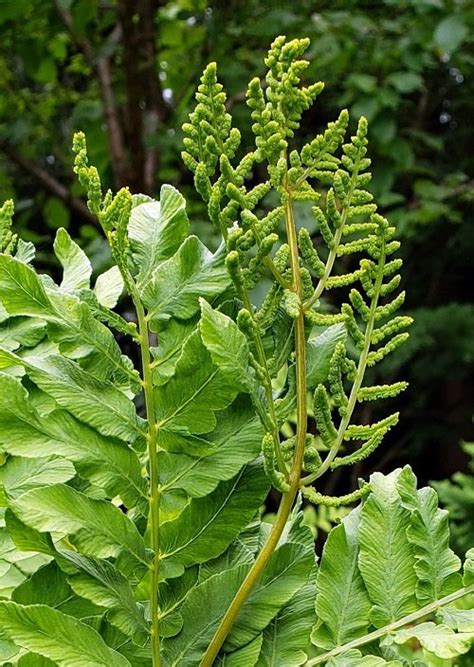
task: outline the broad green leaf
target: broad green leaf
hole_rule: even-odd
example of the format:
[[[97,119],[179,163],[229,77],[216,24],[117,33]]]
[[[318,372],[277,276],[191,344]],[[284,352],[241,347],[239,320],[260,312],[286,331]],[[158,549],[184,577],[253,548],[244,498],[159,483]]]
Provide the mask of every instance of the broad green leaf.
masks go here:
[[[47,312],[51,310],[51,304],[44,288],[34,270],[22,262],[6,255],[0,255],[0,299],[7,312],[11,315],[24,315],[34,317],[42,317]]]
[[[101,634],[108,646],[115,650],[128,659],[132,667],[151,667],[152,663],[150,642],[145,646],[139,646],[131,640],[114,626],[106,622],[101,625]]]
[[[32,653],[28,653],[20,658],[18,662],[18,667],[55,667],[56,663],[44,657],[37,654]]]
[[[367,633],[369,624],[370,600],[358,567],[358,535],[360,519],[360,509],[355,509],[340,524],[331,530],[326,541],[317,578],[316,614],[318,622],[312,635],[312,641],[318,646],[327,649],[342,645]]]
[[[14,254],[15,258],[27,264],[28,264],[34,260],[36,253],[36,249],[33,243],[29,241],[25,241],[20,237],[17,242],[17,246],[16,250]]]
[[[59,343],[62,351],[82,356],[87,352],[96,351],[96,357],[90,365],[90,370],[100,377],[109,377],[113,373],[118,372],[137,382],[136,374],[131,370],[111,332],[100,322],[94,319],[87,304],[81,302],[74,296],[60,292],[57,288],[51,289],[45,287],[33,269],[20,261],[5,255],[0,255],[0,300],[9,314],[41,318],[49,322],[49,333],[51,340]]]
[[[23,552],[18,549],[9,532],[6,528],[0,528],[0,598],[9,598],[15,588],[23,582],[26,578],[52,559],[48,556],[32,552]],[[8,509],[5,514],[7,516],[10,512]]]
[[[9,537],[16,548],[23,552],[37,552],[47,556],[56,557],[56,550],[49,534],[42,533],[26,525],[8,508],[5,513],[5,521]],[[49,562],[50,558],[45,558],[42,563]]]
[[[0,325],[0,347],[12,351],[16,350],[19,346],[28,347],[35,347],[45,337],[46,331],[46,324],[43,320],[35,318],[13,317],[4,323]]]
[[[315,337],[308,340],[307,345],[307,379],[308,387],[314,389],[319,383],[323,384],[327,380],[331,358],[338,342],[345,341],[347,335],[345,327],[343,323],[338,323],[328,327]]]
[[[240,389],[253,391],[255,385],[254,371],[249,365],[249,349],[247,339],[238,327],[236,323],[224,314],[212,308],[204,299],[200,299],[201,313],[201,319],[199,325],[202,340],[214,363],[224,371],[236,384]]]
[[[63,268],[63,276],[60,288],[67,292],[89,287],[92,271],[92,267],[89,260],[84,252],[71,238],[69,234],[63,227],[57,231],[54,243],[54,251]]]
[[[19,456],[36,458],[39,451],[46,456],[61,456],[73,462],[81,475],[95,484],[107,490],[111,498],[119,494],[128,508],[147,501],[145,481],[142,476],[140,462],[135,452],[121,442],[104,436],[77,420],[65,410],[55,410],[41,415],[34,409],[28,399],[28,394],[18,379],[0,373],[0,441],[7,452]]]
[[[468,652],[474,639],[474,632],[464,632],[456,633],[446,625],[442,624],[438,625],[432,622],[425,622],[415,626],[397,631],[385,640],[387,643],[394,642],[398,644],[403,644],[410,640],[415,639],[427,650],[444,659],[451,659]]]
[[[18,654],[20,650],[14,643],[9,641],[5,639],[0,638],[0,664],[8,664],[10,660]],[[50,667],[51,663],[47,666],[44,667]],[[21,664],[20,662],[17,664]],[[33,665],[30,666],[33,667]]]
[[[62,356],[52,354],[45,357],[30,356],[14,359],[25,367],[29,377],[38,387],[54,398],[58,404],[80,420],[92,426],[104,435],[120,438],[127,441],[133,441],[143,434],[135,408],[131,400],[111,383],[97,379],[73,361]]]
[[[0,302],[0,324],[2,324],[9,319],[9,314],[6,310],[2,304],[1,300]]]
[[[437,615],[443,623],[447,625],[452,629],[461,632],[474,632],[474,608],[464,609],[451,606],[443,607],[438,610]]]
[[[181,608],[181,612],[183,620],[183,629],[176,637],[164,639],[162,643],[163,649],[163,654],[167,667],[194,667],[198,664],[218,625],[249,569],[249,565],[241,565],[235,568],[222,572],[211,577],[192,589]]]
[[[162,492],[166,494],[175,489],[182,489],[193,498],[206,495],[213,491],[219,482],[230,479],[236,475],[243,466],[256,458],[260,454],[263,431],[260,422],[255,416],[247,400],[236,399],[229,408],[216,413],[217,425],[208,437],[211,454],[195,457],[182,453],[171,453],[163,451],[159,453],[160,477]]]
[[[430,483],[437,492],[444,507],[449,508],[450,524],[450,530],[453,542],[456,546],[458,553],[464,553],[473,545],[474,505],[474,478],[471,470],[465,473],[458,471],[449,479],[442,480]],[[470,467],[474,472],[474,443],[462,443],[462,448],[470,460]]]
[[[84,302],[79,302],[75,297],[54,293],[50,295],[55,307],[55,312],[60,312],[62,317],[58,320],[55,315],[48,319],[48,332],[50,340],[58,343],[61,352],[71,358],[81,358],[83,367],[100,380],[106,380],[110,379],[132,381],[132,388],[136,388],[138,381],[138,375],[129,359],[123,355],[111,331],[95,317],[90,307]]]
[[[310,546],[298,543],[286,543],[279,547],[272,555],[261,577],[247,600],[243,605],[224,645],[224,650],[235,649],[245,645],[269,625],[278,613],[291,599],[296,592],[306,584],[315,561],[312,539]]]
[[[246,467],[234,478],[229,481],[223,482],[209,495],[202,498],[192,499],[176,520],[162,524],[160,539],[161,560],[169,576],[179,576],[185,567],[206,561],[223,553],[236,535],[247,525],[257,512],[268,490],[268,484],[262,465],[258,463]]]
[[[326,667],[402,667],[402,662],[397,660],[391,660],[387,661],[383,658],[371,655],[363,655],[358,649],[352,649],[341,654],[336,657],[332,658],[326,663]]]
[[[166,383],[174,374],[177,361],[182,351],[184,345],[186,341],[196,328],[197,325],[194,319],[187,321],[182,321],[171,319],[164,330],[160,332],[158,339],[158,345],[151,350],[154,358],[153,363],[153,380],[154,386],[160,386]]]
[[[127,659],[108,647],[98,633],[91,627],[82,623],[76,619],[44,605],[34,605],[24,606],[11,602],[0,602],[0,624],[3,634],[19,646],[25,649],[41,655],[54,661],[57,665],[67,667],[112,667],[126,667],[130,665]]]
[[[160,523],[171,521],[177,518],[189,501],[189,498],[183,490],[177,489],[170,491],[162,495],[160,503],[159,513]]]
[[[449,547],[449,537],[448,512],[438,508],[438,498],[436,493],[433,489],[426,487],[416,491],[416,478],[410,468],[404,468],[400,474],[397,485],[403,504],[411,512],[410,523],[407,529],[407,535],[415,554],[415,570],[417,575],[416,594],[419,605],[423,606],[440,598],[460,588],[463,583],[459,572],[462,563]]]
[[[257,663],[262,646],[263,636],[260,634],[245,646],[230,653],[226,653],[217,659],[216,663],[216,667],[254,667]]]
[[[28,579],[15,589],[12,595],[12,601],[25,605],[30,604],[45,604],[50,607],[55,607],[65,602],[71,594],[71,589],[67,582],[66,576],[58,567],[56,563],[52,562],[42,567]]]
[[[189,224],[186,212],[186,203],[184,198],[173,186],[164,184],[160,189],[160,201],[150,200],[133,207],[129,221],[128,230],[132,248],[135,254],[135,260],[139,269],[137,280],[140,288],[145,286],[158,264],[173,255],[185,239],[188,233]]]
[[[200,565],[199,572],[199,581],[201,582],[208,578],[225,570],[232,569],[240,565],[253,563],[259,550],[263,544],[263,536],[265,529],[270,524],[262,523],[258,517],[249,524],[234,538],[229,546],[221,555],[206,562]]]
[[[474,548],[470,548],[466,553],[464,565],[463,570],[464,570],[463,577],[463,582],[464,586],[468,586],[474,584]]]
[[[104,306],[110,308],[115,307],[123,291],[124,287],[123,279],[119,269],[116,265],[112,267],[97,277],[94,288],[94,293],[99,303]]]
[[[305,663],[307,658],[306,649],[309,643],[311,628],[314,622],[314,608],[316,589],[315,583],[316,573],[312,571],[306,584],[298,590],[288,603],[281,609],[273,620],[263,632],[263,641],[257,667],[273,667],[277,665],[291,665],[296,667]]]
[[[120,557],[122,570],[127,574],[136,570],[143,571],[147,566],[147,559],[143,539],[132,521],[119,509],[109,502],[91,498],[65,485],[55,485],[30,491],[11,502],[11,506],[14,512],[24,523],[41,532],[55,532],[68,535],[72,543],[86,556],[94,556],[99,558]]]
[[[180,449],[179,436],[189,434],[204,434],[210,432],[216,425],[215,412],[228,406],[237,394],[238,388],[223,370],[214,365],[197,332],[187,339],[181,355],[176,365],[175,374],[167,384],[156,389],[157,404],[158,434],[160,444],[166,448]]]
[[[26,578],[25,574],[23,574],[19,566],[15,564],[9,563],[0,558],[0,599],[9,599],[15,588],[23,582]],[[42,564],[41,562],[38,566]]]
[[[397,490],[397,482],[402,470],[398,469],[386,476],[376,472],[370,477],[372,491],[362,507],[359,531],[359,568],[373,606],[370,615],[370,620],[377,628],[401,618],[417,609],[415,594],[416,582],[415,559],[405,531],[410,520],[410,512],[402,506],[401,499]]]
[[[109,610],[107,616],[109,622],[120,629],[125,634],[137,638],[141,643],[145,643],[148,636],[148,625],[145,620],[143,608],[135,601],[132,589],[128,580],[108,561],[84,556],[73,552],[68,552],[63,554],[79,569],[80,573],[69,578],[69,583],[76,594],[96,604]]]
[[[15,457],[10,457],[7,461],[0,469],[0,496],[3,487],[6,496],[11,499],[15,499],[23,493],[35,488],[66,482],[73,478],[76,474],[74,466],[68,461],[64,459],[56,457],[31,458]]]
[[[294,334],[294,320],[288,315],[284,309],[280,306],[277,311],[271,327],[266,331],[263,339],[263,343],[267,356],[275,359],[273,366],[277,372],[286,364],[293,348]]]
[[[409,71],[402,71],[398,72],[394,72],[387,77],[387,82],[395,88],[399,92],[403,94],[413,92],[413,91],[421,88],[423,84],[423,79],[419,74]]]
[[[224,263],[224,253],[222,248],[213,255],[195,236],[190,236],[182,244],[175,255],[158,266],[144,287],[143,292],[143,301],[149,312],[150,324],[154,330],[159,330],[172,316],[181,319],[189,319],[199,312],[199,297],[210,299],[219,295],[226,290],[230,283],[230,279]]]
[[[436,46],[449,54],[455,51],[464,40],[469,32],[468,26],[465,23],[462,16],[453,14],[443,19],[437,26],[433,36],[434,42]]]
[[[74,595],[65,575],[54,561],[40,568],[14,590],[12,594],[12,601],[23,605],[34,604],[43,604],[53,608],[59,608],[63,613],[83,619],[103,616],[104,610],[97,606],[87,599]]]
[[[181,630],[183,626],[183,619],[181,613],[180,608],[184,600],[190,591],[197,583],[199,571],[197,567],[190,567],[185,570],[182,576],[163,581],[159,585],[159,589],[160,609],[159,613],[160,621],[160,634],[165,637],[172,637],[178,634]]]

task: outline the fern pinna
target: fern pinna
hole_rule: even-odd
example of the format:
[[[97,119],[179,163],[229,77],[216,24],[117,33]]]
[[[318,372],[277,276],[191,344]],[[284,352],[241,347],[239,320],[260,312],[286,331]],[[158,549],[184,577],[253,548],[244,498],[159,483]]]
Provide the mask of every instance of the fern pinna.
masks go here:
[[[89,163],[84,135],[74,136],[75,170],[109,243],[113,267],[91,280],[92,268],[87,256],[63,228],[58,231],[53,248],[63,271],[60,282],[33,270],[34,247],[11,232],[13,205],[7,201],[0,214],[0,640],[2,664],[22,667],[90,665],[143,667],[208,665],[283,666],[311,665],[352,666],[460,664],[474,637],[472,552],[468,553],[461,576],[461,560],[450,551],[447,518],[431,488],[418,490],[409,466],[385,476],[377,472],[344,497],[324,496],[318,489],[318,480],[338,467],[351,465],[372,454],[398,420],[396,412],[372,424],[358,423],[359,404],[396,396],[406,384],[367,385],[366,372],[404,342],[411,319],[397,313],[403,303],[394,230],[379,213],[368,190],[367,123],[362,117],[352,138],[345,139],[349,118],[345,111],[321,134],[298,150],[295,135],[301,116],[323,90],[322,83],[302,87],[307,41],[278,38],[269,50],[265,83],[254,78],[247,89],[256,149],[244,155],[213,63],[206,68],[197,95],[197,105],[186,124],[183,156],[222,242],[215,253],[190,233],[184,198],[172,186],[162,186],[159,201],[124,190],[103,193],[99,173]],[[312,533],[303,520],[302,503],[333,506],[358,503],[330,532],[318,565]],[[280,508],[272,524],[259,511],[271,486],[281,492]],[[124,291],[135,305],[136,322],[125,320],[114,308]],[[125,336],[136,348],[139,370],[117,344]],[[324,298],[330,289],[348,296],[337,311]],[[319,241],[297,220],[310,210]],[[254,303],[256,286],[265,296]]]

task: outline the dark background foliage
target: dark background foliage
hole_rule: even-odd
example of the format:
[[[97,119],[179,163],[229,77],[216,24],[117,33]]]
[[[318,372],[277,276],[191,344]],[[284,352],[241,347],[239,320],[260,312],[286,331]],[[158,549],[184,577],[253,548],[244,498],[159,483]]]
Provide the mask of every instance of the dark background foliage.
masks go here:
[[[88,213],[72,173],[71,136],[75,129],[87,132],[91,158],[111,188],[127,184],[134,191],[158,195],[160,184],[170,181],[187,195],[194,229],[212,245],[214,233],[192,188],[192,180],[181,162],[181,125],[190,108],[201,71],[210,60],[218,61],[219,75],[229,94],[229,107],[250,146],[249,113],[244,103],[247,80],[263,71],[262,57],[276,34],[311,37],[309,79],[326,81],[326,88],[313,110],[304,116],[302,139],[313,136],[345,106],[351,111],[353,129],[361,113],[368,117],[374,176],[372,188],[384,213],[397,225],[405,259],[404,282],[408,290],[406,309],[416,320],[409,343],[381,371],[386,379],[407,378],[411,387],[398,402],[403,420],[378,456],[351,472],[354,478],[377,467],[387,471],[408,460],[423,481],[442,478],[467,465],[459,441],[472,437],[472,404],[474,349],[474,314],[469,267],[474,254],[473,201],[473,68],[474,5],[468,0],[345,0],[274,2],[234,0],[161,2],[154,0],[18,0],[0,3],[0,198],[13,197],[17,203],[16,224],[24,236],[36,242],[43,269],[54,271],[50,248],[55,229],[64,225],[92,255],[96,269],[110,261],[92,216]],[[344,490],[350,480],[332,475],[325,491]]]

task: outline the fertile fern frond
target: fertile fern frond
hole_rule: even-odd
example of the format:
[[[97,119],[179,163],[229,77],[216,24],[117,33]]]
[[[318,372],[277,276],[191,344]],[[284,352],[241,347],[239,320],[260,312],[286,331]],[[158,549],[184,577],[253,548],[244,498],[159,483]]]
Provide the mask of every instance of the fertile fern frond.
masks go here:
[[[11,255],[15,248],[18,236],[11,231],[12,219],[14,212],[14,204],[12,200],[7,200],[0,208],[0,252]]]
[[[371,489],[370,484],[364,484],[361,488],[342,496],[332,496],[321,494],[311,487],[303,487],[302,492],[303,496],[313,503],[313,504],[331,507],[338,507],[353,504],[364,497],[368,495]]]
[[[279,431],[288,415],[288,407],[298,402],[298,390],[291,384],[294,370],[288,360],[300,318],[304,318],[306,338],[314,331],[344,323],[350,341],[329,341],[323,367],[315,372],[313,412],[321,439],[328,452],[322,462],[305,448],[298,455],[302,469],[307,471],[304,487],[331,468],[361,459],[376,448],[395,421],[392,417],[372,427],[351,425],[354,411],[360,401],[396,395],[406,384],[372,390],[362,386],[365,371],[396,349],[408,337],[404,330],[412,321],[406,316],[392,317],[403,303],[403,295],[392,297],[401,282],[398,272],[402,262],[391,257],[400,244],[392,238],[394,231],[380,215],[367,187],[371,178],[367,153],[367,119],[360,118],[355,135],[345,141],[350,114],[345,110],[318,135],[301,148],[291,145],[303,114],[324,87],[320,82],[304,87],[300,82],[309,62],[303,59],[308,40],[290,40],[280,36],[273,42],[265,62],[268,69],[264,83],[257,78],[251,81],[247,92],[256,149],[238,162],[236,152],[240,138],[225,107],[225,94],[217,79],[214,63],[205,70],[196,96],[197,106],[184,127],[185,161],[195,174],[196,186],[208,206],[209,218],[220,229],[226,243],[227,254],[226,265],[242,306],[237,321],[249,342],[253,367],[262,382],[265,397],[262,419],[267,430],[263,451],[268,477],[281,491],[288,482],[288,468],[294,463],[298,446],[282,443]],[[304,226],[296,234],[293,207],[296,201],[310,201],[322,244],[316,247]],[[329,290],[349,290],[348,299],[338,312],[325,312],[320,299]],[[266,273],[271,282],[258,309],[251,304],[250,292]],[[340,449],[358,433],[360,445],[356,452],[338,456]],[[261,183],[246,185],[257,164],[267,171]],[[283,369],[288,373],[279,394],[275,394],[276,375]],[[270,210],[266,204],[272,190],[280,201]],[[358,262],[343,270],[339,258]]]
[[[29,263],[34,259],[35,253],[35,248],[33,244],[18,237],[18,235],[12,232],[12,219],[15,209],[13,200],[7,200],[0,208],[0,253],[7,255],[13,256],[17,259],[25,263]]]
[[[362,387],[366,369],[379,362],[406,340],[408,333],[399,331],[411,324],[411,317],[399,316],[389,319],[401,302],[400,296],[390,299],[388,285],[399,285],[392,277],[387,284],[385,269],[387,255],[391,255],[399,246],[392,241],[394,230],[382,216],[372,213],[369,224],[375,226],[375,232],[367,238],[366,249],[371,259],[364,259],[361,263],[364,274],[361,278],[361,291],[353,288],[349,295],[352,305],[344,304],[342,311],[346,317],[347,330],[359,352],[356,369],[350,362],[343,344],[338,344],[332,359],[328,381],[329,394],[322,384],[316,391],[314,408],[317,425],[324,443],[331,449],[319,471],[305,479],[306,483],[314,480],[326,469],[353,464],[365,458],[379,446],[386,434],[398,421],[398,413],[371,425],[355,425],[350,423],[357,402],[395,396],[406,388],[406,383],[401,382],[390,385],[371,387]],[[344,442],[350,440],[359,440],[363,443],[353,452],[345,456],[337,456]],[[341,417],[337,430],[332,420],[332,407],[337,406]],[[378,328],[376,322],[385,320]],[[349,395],[345,391],[350,386]],[[329,432],[328,424],[333,424]]]

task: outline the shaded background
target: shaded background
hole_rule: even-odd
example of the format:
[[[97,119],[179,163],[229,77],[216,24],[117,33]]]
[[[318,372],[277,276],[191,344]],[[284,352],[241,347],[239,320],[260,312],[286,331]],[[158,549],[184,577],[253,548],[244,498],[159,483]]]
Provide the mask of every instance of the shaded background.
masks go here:
[[[397,406],[402,412],[402,422],[378,454],[352,471],[352,479],[331,475],[325,492],[344,491],[357,475],[410,462],[422,481],[445,478],[468,464],[459,442],[472,437],[472,406],[474,347],[474,310],[469,270],[474,254],[473,201],[473,122],[474,4],[467,0],[297,1],[292,3],[229,0],[207,3],[199,1],[108,0],[0,0],[0,199],[11,197],[17,201],[16,226],[23,236],[37,243],[42,269],[54,271],[50,248],[56,228],[66,226],[91,256],[97,270],[110,261],[92,216],[88,213],[72,173],[71,139],[74,129],[87,132],[91,158],[110,187],[129,185],[133,191],[158,195],[160,183],[171,182],[186,194],[194,230],[212,246],[212,229],[180,158],[181,125],[193,103],[193,95],[202,69],[211,60],[218,61],[219,75],[229,94],[229,107],[249,146],[249,112],[244,103],[247,80],[263,71],[262,57],[276,34],[311,37],[309,80],[325,80],[327,88],[303,121],[302,138],[312,137],[345,106],[352,112],[352,130],[359,115],[367,115],[374,176],[372,187],[383,212],[397,225],[405,259],[404,286],[408,288],[406,311],[416,317],[410,340],[380,371],[388,382],[403,376],[411,385]]]

